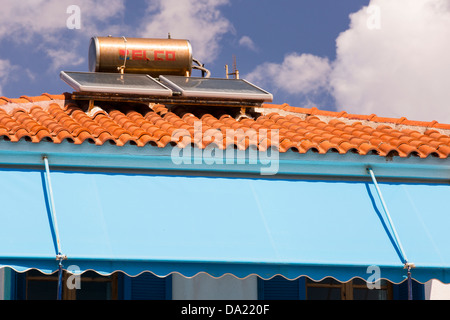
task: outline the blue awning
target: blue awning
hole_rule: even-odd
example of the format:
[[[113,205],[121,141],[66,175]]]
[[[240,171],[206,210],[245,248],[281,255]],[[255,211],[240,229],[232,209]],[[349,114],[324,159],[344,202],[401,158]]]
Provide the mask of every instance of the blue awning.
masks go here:
[[[68,257],[63,263],[65,268],[73,264],[82,270],[94,270],[105,275],[119,270],[133,276],[148,270],[162,277],[175,271],[189,277],[204,271],[216,277],[229,273],[241,278],[254,274],[267,279],[279,274],[291,279],[305,275],[317,281],[329,276],[343,282],[355,277],[369,278],[368,267],[374,265],[380,267],[380,277],[398,283],[405,279],[406,273],[374,186],[370,181],[336,181],[238,177],[233,178],[205,176],[52,171],[51,175],[61,250]],[[48,274],[57,270],[55,234],[51,224],[50,200],[47,190],[44,171],[30,170],[2,169],[0,175],[1,230],[0,235],[0,266],[9,266],[20,272],[34,267]],[[382,182],[380,186],[405,251],[415,267],[412,271],[412,277],[422,283],[434,278],[448,284],[450,265],[450,234],[447,229],[450,224],[450,216],[445,208],[445,201],[450,193],[450,185],[417,183],[392,183]]]

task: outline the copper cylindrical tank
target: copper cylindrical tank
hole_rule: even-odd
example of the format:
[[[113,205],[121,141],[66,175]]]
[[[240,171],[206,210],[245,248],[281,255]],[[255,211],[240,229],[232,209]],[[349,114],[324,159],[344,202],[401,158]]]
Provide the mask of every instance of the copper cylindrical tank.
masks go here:
[[[192,48],[188,40],[174,39],[127,38],[123,37],[92,37],[89,48],[89,70],[92,72],[119,72],[123,66],[125,73],[144,73],[156,77],[160,75],[190,75],[192,68]]]

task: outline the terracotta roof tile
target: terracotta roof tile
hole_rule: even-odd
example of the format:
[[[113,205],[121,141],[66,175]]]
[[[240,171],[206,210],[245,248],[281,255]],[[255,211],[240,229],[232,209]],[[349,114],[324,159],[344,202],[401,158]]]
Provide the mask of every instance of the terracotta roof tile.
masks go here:
[[[343,154],[352,153],[363,155],[374,154],[385,157],[397,156],[402,157],[433,157],[448,158],[450,154],[450,125],[436,122],[412,121],[405,118],[390,118],[380,117],[374,114],[368,115],[349,114],[344,111],[338,112],[324,110],[293,107],[286,104],[281,105],[269,104],[263,105],[252,118],[243,117],[239,120],[225,109],[219,116],[213,108],[210,113],[197,114],[194,109],[185,108],[182,112],[160,104],[151,104],[149,108],[134,109],[127,105],[116,106],[104,104],[88,111],[83,104],[70,100],[70,94],[54,95],[45,93],[39,96],[32,97],[24,95],[16,99],[0,97],[0,138],[7,141],[15,142],[22,140],[34,142],[48,141],[58,144],[64,141],[76,144],[89,143],[99,145],[108,144],[164,147],[168,145],[177,145],[182,148],[192,144],[204,148],[212,144],[221,148],[226,148],[233,145],[238,149],[257,148],[262,151],[274,146],[281,152],[293,151],[298,153],[315,152],[320,154],[337,153]],[[203,135],[194,132],[200,123]]]

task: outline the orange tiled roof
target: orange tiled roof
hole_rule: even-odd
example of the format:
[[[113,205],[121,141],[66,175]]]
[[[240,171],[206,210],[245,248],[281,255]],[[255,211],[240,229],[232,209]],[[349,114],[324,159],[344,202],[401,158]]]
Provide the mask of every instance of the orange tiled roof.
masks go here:
[[[382,118],[375,115],[361,115],[294,107],[287,105],[266,104],[256,110],[253,118],[245,118],[238,120],[229,112],[214,116],[214,111],[195,115],[191,109],[171,110],[162,104],[138,109],[117,107],[95,108],[89,112],[78,102],[70,100],[70,94],[55,95],[44,94],[34,97],[23,96],[15,100],[0,96],[0,139],[15,142],[22,139],[36,143],[43,141],[58,143],[66,140],[75,144],[92,143],[99,145],[110,143],[120,146],[128,143],[143,147],[149,145],[164,147],[168,144],[176,145],[179,141],[171,136],[176,129],[186,129],[194,140],[194,121],[201,121],[203,131],[210,128],[219,129],[224,133],[227,128],[244,130],[279,129],[279,152],[292,150],[301,154],[311,151],[323,154],[334,152],[342,154],[353,152],[361,155],[374,154],[381,156],[397,156],[402,157],[415,156],[423,158],[432,156],[446,159],[450,153],[450,125],[431,122],[412,121],[405,118]],[[249,140],[229,142],[225,139],[219,142],[223,148],[234,142],[240,148],[248,148]],[[203,148],[211,141],[201,141],[196,144]]]

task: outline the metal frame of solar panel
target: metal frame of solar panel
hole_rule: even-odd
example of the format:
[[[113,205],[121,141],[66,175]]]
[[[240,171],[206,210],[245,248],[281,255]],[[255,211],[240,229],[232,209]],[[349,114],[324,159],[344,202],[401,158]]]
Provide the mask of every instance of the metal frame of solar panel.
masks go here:
[[[77,100],[89,100],[92,105],[94,101],[132,102],[139,103],[162,103],[168,105],[184,105],[236,107],[258,107],[264,102],[271,102],[273,98],[271,94],[243,79],[229,79],[174,76],[163,75],[156,79],[146,74],[91,72],[73,72],[61,71],[60,75],[61,79],[73,88],[72,99]]]
[[[86,92],[113,93],[149,95],[156,96],[171,97],[173,94],[172,90],[148,75],[144,74],[128,74],[112,73],[90,72],[69,72],[61,71],[60,75],[61,79],[77,91]]]
[[[232,100],[256,100],[269,102],[273,100],[273,96],[268,92],[243,79],[204,78],[196,77],[173,76],[161,75],[159,78],[160,82],[167,86],[175,92],[179,92],[183,97],[200,98],[229,99]]]

